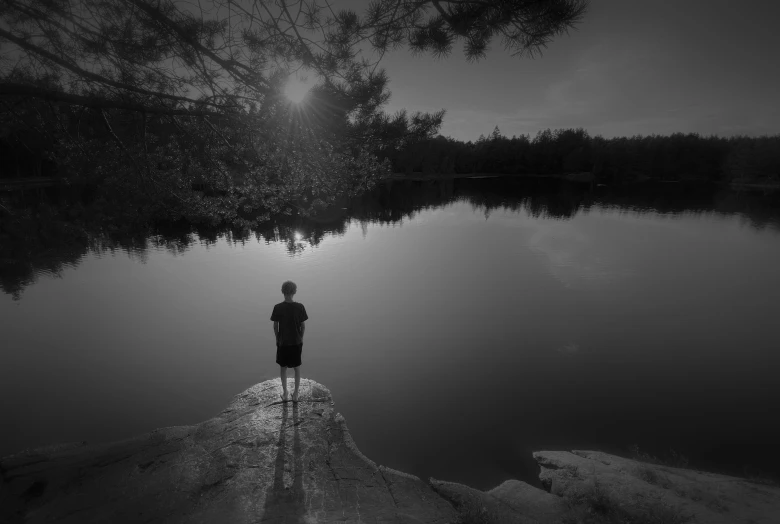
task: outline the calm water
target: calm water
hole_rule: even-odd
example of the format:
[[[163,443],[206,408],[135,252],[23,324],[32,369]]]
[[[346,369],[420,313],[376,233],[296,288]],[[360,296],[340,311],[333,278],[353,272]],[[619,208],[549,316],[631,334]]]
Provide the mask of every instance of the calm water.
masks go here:
[[[741,201],[726,193],[602,197],[585,189],[524,187],[491,180],[392,184],[366,198],[346,204],[341,216],[285,226],[237,240],[229,235],[181,235],[174,240],[154,236],[130,249],[91,250],[69,260],[56,275],[39,270],[16,297],[0,293],[0,421],[0,455],[53,442],[115,440],[163,426],[194,424],[216,415],[234,395],[257,382],[278,376],[270,315],[284,280],[294,280],[309,314],[301,374],[328,386],[360,449],[377,463],[412,473],[489,489],[509,477],[535,482],[538,471],[530,452],[553,449],[598,449],[626,455],[631,444],[660,455],[671,447],[685,454],[694,465],[734,473],[779,471],[780,353],[780,230],[770,213],[735,212]]]

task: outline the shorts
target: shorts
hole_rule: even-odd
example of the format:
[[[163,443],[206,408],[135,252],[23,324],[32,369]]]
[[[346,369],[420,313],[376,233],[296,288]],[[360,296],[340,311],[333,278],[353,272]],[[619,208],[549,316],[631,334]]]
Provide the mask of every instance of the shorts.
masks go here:
[[[277,346],[276,361],[277,364],[283,367],[297,367],[301,365],[302,344],[296,345],[287,345]]]

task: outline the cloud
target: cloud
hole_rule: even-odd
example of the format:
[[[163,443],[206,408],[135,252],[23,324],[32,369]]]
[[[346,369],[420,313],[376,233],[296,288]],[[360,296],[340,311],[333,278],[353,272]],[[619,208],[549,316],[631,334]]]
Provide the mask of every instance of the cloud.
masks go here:
[[[464,104],[449,107],[441,130],[442,134],[464,140],[474,140],[481,134],[488,135],[497,124],[505,135],[530,134],[533,138],[539,130],[584,127],[592,136],[599,135],[607,137],[659,134],[666,135],[677,132],[727,136],[738,134],[754,136],[780,133],[780,104],[776,95],[756,96],[738,96],[734,79],[725,74],[709,79],[700,75],[707,70],[696,65],[687,55],[674,52],[655,41],[638,35],[617,40],[603,40],[569,55],[565,68],[535,68],[533,74],[516,75],[515,84],[500,84],[493,96],[476,90]],[[506,85],[510,85],[511,105],[501,106],[494,101],[505,99]]]
[[[552,81],[524,84],[522,93],[518,98],[524,101],[516,109],[491,111],[454,109],[449,112],[449,119],[445,119],[445,129],[454,136],[464,132],[460,126],[472,128],[481,127],[488,132],[497,124],[507,135],[525,133],[535,134],[538,130],[549,128],[592,127],[607,120],[625,120],[641,116],[648,117],[657,113],[657,109],[650,109],[650,104],[642,101],[638,91],[646,87],[650,73],[648,65],[652,63],[651,51],[632,47],[613,49],[602,42],[582,51],[570,73],[565,73]]]
[[[580,350],[580,345],[574,342],[571,342],[563,346],[557,348],[557,351],[562,354],[569,355],[577,354]]]
[[[592,238],[578,230],[572,223],[556,223],[541,225],[529,240],[528,248],[545,258],[550,275],[561,283],[563,287],[571,289],[602,288],[623,279],[635,276],[637,272],[631,269],[619,267],[606,246],[596,246]]]

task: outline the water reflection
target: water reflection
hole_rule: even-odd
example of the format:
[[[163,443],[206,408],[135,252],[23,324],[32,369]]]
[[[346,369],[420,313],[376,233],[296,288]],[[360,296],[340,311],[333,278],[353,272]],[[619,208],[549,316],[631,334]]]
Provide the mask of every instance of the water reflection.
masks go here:
[[[595,187],[547,179],[499,177],[491,179],[459,179],[424,181],[387,181],[370,193],[354,199],[344,199],[314,218],[280,216],[251,231],[181,223],[161,224],[152,229],[121,233],[101,230],[98,223],[93,228],[81,220],[71,220],[70,201],[59,196],[37,210],[0,216],[0,288],[16,300],[41,275],[59,276],[64,268],[77,266],[85,254],[127,253],[136,260],[144,262],[148,250],[164,250],[177,255],[186,252],[195,242],[209,247],[222,238],[232,244],[243,244],[253,238],[260,242],[284,244],[290,256],[300,255],[308,248],[318,246],[327,235],[343,236],[352,221],[360,222],[365,234],[368,223],[403,224],[404,219],[411,220],[421,211],[439,207],[455,202],[468,202],[489,221],[492,212],[498,210],[524,213],[529,217],[567,220],[596,206],[638,213],[742,215],[750,227],[760,230],[767,227],[776,227],[780,216],[780,198],[776,195],[761,195],[736,192],[708,184],[674,184],[652,183],[620,187]],[[542,242],[535,247],[549,255],[553,266],[566,269],[565,256]],[[595,267],[579,269],[582,278],[598,278],[601,270]],[[562,281],[571,278],[561,274]]]
[[[0,394],[9,399],[1,416],[10,430],[0,433],[0,448],[9,451],[69,440],[111,441],[166,425],[192,424],[212,417],[237,391],[278,374],[268,316],[282,281],[296,279],[314,319],[307,374],[338,392],[336,401],[363,453],[382,464],[426,478],[431,475],[489,490],[510,477],[537,483],[538,468],[530,452],[543,449],[600,449],[618,454],[633,442],[655,454],[671,447],[685,453],[698,468],[713,464],[739,471],[743,463],[778,469],[777,417],[766,417],[780,405],[778,335],[775,311],[780,295],[775,276],[780,253],[777,235],[748,229],[717,206],[736,199],[697,189],[666,189],[654,198],[647,191],[634,200],[603,189],[484,180],[392,183],[310,220],[288,217],[249,232],[167,224],[145,235],[89,237],[72,259],[82,266],[61,281],[42,282],[15,306],[7,299],[0,314],[6,358],[0,364]],[[296,460],[294,413],[289,413],[280,456],[275,448],[267,461],[280,480],[263,503],[295,506]],[[745,224],[759,224],[770,200],[743,196]],[[122,253],[108,262],[78,255],[91,250]],[[144,265],[130,261],[124,252],[149,259]],[[300,436],[306,451],[305,424]]]
[[[539,227],[527,243],[530,250],[544,259],[551,275],[567,289],[577,289],[585,287],[599,288],[635,276],[636,270],[619,266],[610,254],[610,247],[594,244],[593,235],[559,222],[553,222],[544,227]]]

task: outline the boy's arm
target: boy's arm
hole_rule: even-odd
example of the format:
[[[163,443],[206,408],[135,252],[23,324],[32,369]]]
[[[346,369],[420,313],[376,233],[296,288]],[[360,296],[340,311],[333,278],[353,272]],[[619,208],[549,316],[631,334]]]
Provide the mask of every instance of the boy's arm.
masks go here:
[[[278,346],[279,338],[279,323],[278,321],[274,321],[273,326],[274,333],[277,344]]]
[[[305,332],[305,322],[301,322],[301,330],[300,328],[301,334],[301,338],[302,340]]]

